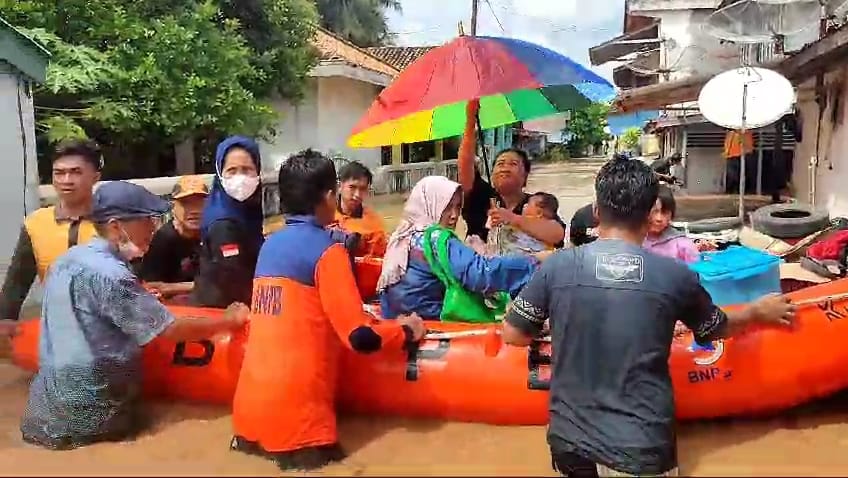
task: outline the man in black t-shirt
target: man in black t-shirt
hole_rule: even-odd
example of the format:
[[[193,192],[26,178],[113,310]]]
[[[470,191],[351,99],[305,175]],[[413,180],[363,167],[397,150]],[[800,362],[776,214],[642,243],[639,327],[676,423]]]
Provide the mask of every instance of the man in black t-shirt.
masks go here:
[[[489,230],[487,226],[509,225],[546,244],[553,244],[558,248],[564,246],[565,224],[558,215],[553,219],[526,217],[522,215],[523,208],[530,196],[524,190],[531,167],[527,153],[518,149],[507,149],[500,152],[496,157],[492,173],[491,184],[485,181],[475,167],[476,137],[476,115],[479,108],[479,101],[469,101],[466,113],[466,125],[460,148],[458,162],[458,176],[465,195],[462,212],[462,216],[468,227],[468,236],[476,235],[486,242]]]
[[[602,167],[596,179],[596,209],[599,220],[599,240],[582,247],[563,250],[549,258],[513,302],[504,322],[503,337],[506,343],[525,347],[549,325],[553,355],[550,385],[550,423],[547,436],[555,469],[570,477],[677,475],[674,398],[668,360],[676,321],[681,318],[693,332],[695,340],[702,345],[738,332],[753,321],[779,326],[791,325],[796,309],[785,296],[776,294],[765,297],[744,308],[725,312],[714,305],[694,272],[672,259],[648,253],[641,247],[658,194],[658,180],[649,167],[642,162],[613,159]]]
[[[200,226],[204,202],[209,192],[209,188],[200,176],[183,176],[177,183],[172,191],[173,207],[173,219],[158,230],[152,240],[149,249],[142,262],[138,276],[146,282],[146,286],[167,298],[192,292],[194,279],[198,266],[198,250],[200,246]]]
[[[671,168],[682,163],[682,155],[679,153],[675,153],[666,159],[658,159],[651,163],[651,168],[658,177],[659,180],[664,181],[670,184],[674,184],[679,181],[672,174]]]

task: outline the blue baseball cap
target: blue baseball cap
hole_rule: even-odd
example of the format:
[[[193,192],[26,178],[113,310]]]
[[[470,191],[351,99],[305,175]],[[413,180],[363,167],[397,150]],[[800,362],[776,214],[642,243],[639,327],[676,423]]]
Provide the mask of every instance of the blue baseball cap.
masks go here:
[[[96,223],[105,223],[112,219],[121,220],[135,219],[149,217],[155,217],[163,215],[169,210],[169,203],[140,185],[124,181],[110,181],[99,186],[94,193],[91,220]]]

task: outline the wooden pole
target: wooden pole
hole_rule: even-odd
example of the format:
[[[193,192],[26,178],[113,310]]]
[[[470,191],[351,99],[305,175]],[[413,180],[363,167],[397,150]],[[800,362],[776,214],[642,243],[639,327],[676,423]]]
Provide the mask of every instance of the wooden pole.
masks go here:
[[[479,5],[479,0],[472,0],[471,28],[471,35],[472,37],[476,36],[477,28],[478,9]]]

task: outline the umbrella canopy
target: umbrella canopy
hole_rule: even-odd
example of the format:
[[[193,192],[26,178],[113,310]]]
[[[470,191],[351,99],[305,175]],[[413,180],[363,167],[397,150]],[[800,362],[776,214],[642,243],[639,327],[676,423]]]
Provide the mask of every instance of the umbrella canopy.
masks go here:
[[[349,139],[350,147],[372,147],[439,139],[460,135],[464,131],[466,102],[480,98],[480,124],[486,129],[551,115],[583,106],[595,101],[610,101],[615,95],[615,89],[608,81],[563,55],[532,43],[510,38],[461,36],[449,43],[430,51],[405,69],[401,75],[379,95],[368,111],[354,128]]]

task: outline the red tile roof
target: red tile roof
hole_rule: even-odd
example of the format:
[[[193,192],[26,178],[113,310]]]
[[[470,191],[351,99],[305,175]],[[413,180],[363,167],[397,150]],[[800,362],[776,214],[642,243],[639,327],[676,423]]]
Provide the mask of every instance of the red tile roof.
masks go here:
[[[325,64],[330,63],[342,63],[367,69],[389,75],[393,77],[399,74],[400,70],[391,64],[363,49],[320,27],[316,33],[316,37],[314,43],[320,53],[320,62]]]
[[[434,48],[433,46],[407,47],[388,46],[384,47],[376,47],[368,48],[367,51],[376,57],[389,64],[401,71],[407,67],[413,62]]]

